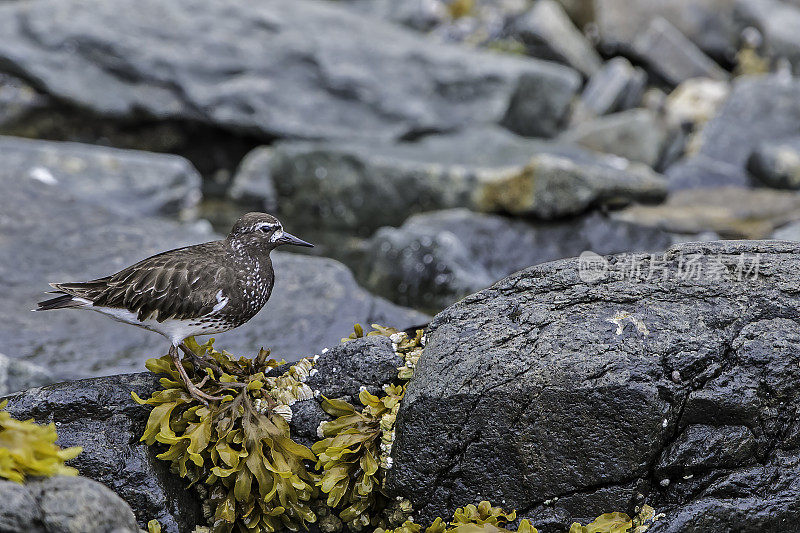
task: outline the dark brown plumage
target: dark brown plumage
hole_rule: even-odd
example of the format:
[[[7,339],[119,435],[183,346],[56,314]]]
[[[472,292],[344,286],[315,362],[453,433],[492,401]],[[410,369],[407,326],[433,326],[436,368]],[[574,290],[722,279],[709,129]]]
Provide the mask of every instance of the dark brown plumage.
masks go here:
[[[73,308],[94,310],[118,320],[160,333],[170,339],[173,346],[170,352],[177,359],[177,347],[181,347],[184,339],[193,335],[218,333],[238,327],[256,315],[270,297],[274,283],[274,274],[269,252],[282,244],[313,246],[285,232],[276,217],[262,213],[248,213],[239,219],[225,239],[168,251],[145,259],[114,274],[86,282],[50,283],[58,296],[39,303],[37,310]],[[188,381],[187,386],[195,395],[200,392]]]

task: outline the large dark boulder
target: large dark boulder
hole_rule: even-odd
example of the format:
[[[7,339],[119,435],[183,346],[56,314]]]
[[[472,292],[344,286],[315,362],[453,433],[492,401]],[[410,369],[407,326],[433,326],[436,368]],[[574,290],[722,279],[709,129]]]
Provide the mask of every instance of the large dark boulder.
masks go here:
[[[395,139],[427,132],[448,130],[472,123],[505,123],[524,134],[551,136],[556,133],[580,82],[577,72],[555,64],[441,44],[394,25],[361,15],[330,2],[269,0],[256,3],[240,0],[180,0],[173,2],[126,0],[98,1],[69,0],[64,2],[13,2],[0,8],[0,65],[60,101],[123,124],[160,120],[202,125],[268,140],[276,138],[334,138],[351,137]]]
[[[666,515],[652,531],[683,533],[716,531],[759,532],[798,531],[796,517],[800,509],[800,395],[796,387],[800,374],[798,243],[782,241],[723,241],[675,245],[663,255],[624,255],[563,260],[532,267],[511,276],[441,312],[430,325],[427,344],[399,413],[389,488],[412,499],[420,520],[447,515],[463,503],[485,499],[516,509],[546,533],[566,530],[572,520],[587,520],[609,510],[633,512],[645,501]]]

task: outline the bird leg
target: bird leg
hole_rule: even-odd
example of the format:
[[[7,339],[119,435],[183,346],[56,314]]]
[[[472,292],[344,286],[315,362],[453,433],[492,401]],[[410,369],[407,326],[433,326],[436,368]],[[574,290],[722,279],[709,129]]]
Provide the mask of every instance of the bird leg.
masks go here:
[[[178,347],[184,352],[184,354],[191,358],[196,367],[204,367],[209,368],[214,371],[217,376],[221,375],[222,371],[213,361],[206,357],[197,354],[190,349],[185,343],[181,343]]]
[[[198,400],[202,403],[207,406],[209,400],[221,400],[223,397],[209,395],[201,390],[190,380],[180,359],[177,347],[171,346],[169,353],[185,385],[191,396]],[[205,383],[205,379],[201,382],[201,386]]]

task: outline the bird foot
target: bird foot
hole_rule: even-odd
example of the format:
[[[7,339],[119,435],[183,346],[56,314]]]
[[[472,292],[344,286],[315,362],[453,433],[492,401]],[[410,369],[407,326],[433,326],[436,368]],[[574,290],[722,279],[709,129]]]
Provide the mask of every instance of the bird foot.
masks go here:
[[[179,356],[177,348],[174,346],[170,348],[170,355],[190,395],[208,407],[209,401],[222,400],[223,398],[219,396],[213,396],[202,391],[199,387],[202,387],[207,381],[210,378],[206,375],[197,386],[192,382],[183,366]]]

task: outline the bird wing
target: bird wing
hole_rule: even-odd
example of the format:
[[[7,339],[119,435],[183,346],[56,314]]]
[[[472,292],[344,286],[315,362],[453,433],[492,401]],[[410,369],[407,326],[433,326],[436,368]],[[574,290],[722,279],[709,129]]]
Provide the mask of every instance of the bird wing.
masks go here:
[[[91,300],[95,306],[126,309],[137,314],[139,320],[152,318],[160,322],[169,319],[187,319],[200,317],[211,313],[216,305],[220,303],[218,294],[221,288],[235,286],[235,274],[231,268],[220,262],[197,261],[197,255],[202,252],[197,246],[192,249],[180,249],[150,257],[113,275],[81,284],[58,284],[53,286],[61,291]]]

